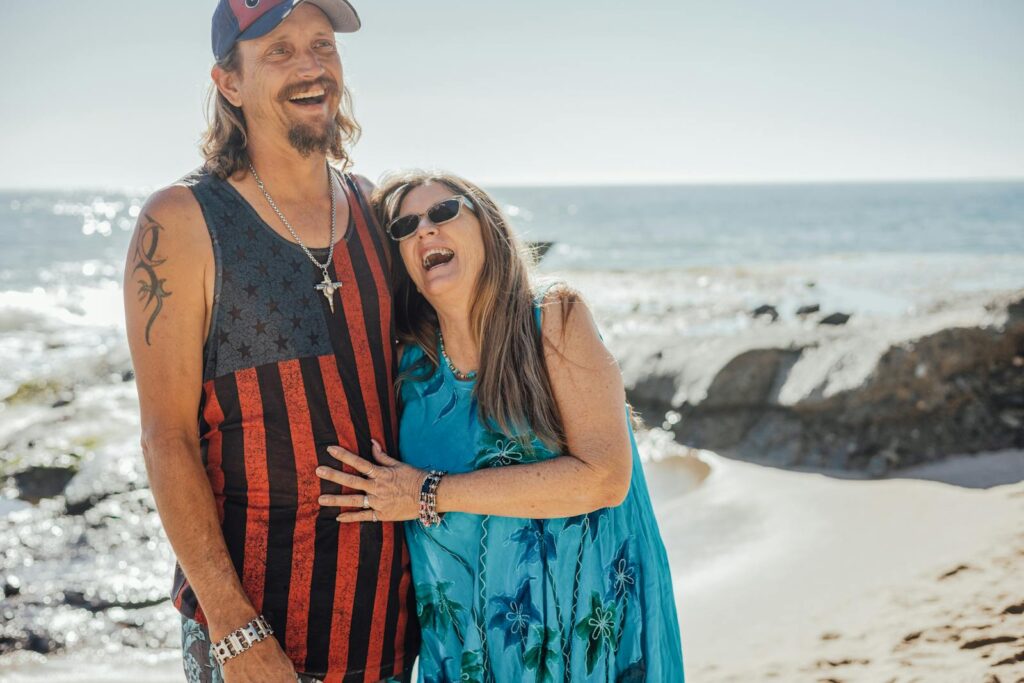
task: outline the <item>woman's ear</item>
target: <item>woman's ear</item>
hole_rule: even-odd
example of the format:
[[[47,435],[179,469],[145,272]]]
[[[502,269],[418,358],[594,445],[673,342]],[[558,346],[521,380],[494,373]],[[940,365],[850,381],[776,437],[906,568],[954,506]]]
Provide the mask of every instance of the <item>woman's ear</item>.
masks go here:
[[[224,96],[231,105],[240,108],[242,103],[238,83],[238,75],[236,71],[228,71],[224,69],[219,65],[215,65],[211,71],[211,77],[219,93]]]

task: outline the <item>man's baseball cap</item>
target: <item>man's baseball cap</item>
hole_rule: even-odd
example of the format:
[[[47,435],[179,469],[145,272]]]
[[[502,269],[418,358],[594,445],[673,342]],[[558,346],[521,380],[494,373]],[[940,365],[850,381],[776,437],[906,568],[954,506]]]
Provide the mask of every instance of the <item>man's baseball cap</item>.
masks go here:
[[[215,58],[218,62],[227,55],[238,41],[254,39],[265,35],[274,29],[300,4],[304,2],[316,6],[323,11],[331,23],[335,32],[348,33],[357,31],[362,24],[353,6],[346,0],[219,0],[212,19],[212,45]]]

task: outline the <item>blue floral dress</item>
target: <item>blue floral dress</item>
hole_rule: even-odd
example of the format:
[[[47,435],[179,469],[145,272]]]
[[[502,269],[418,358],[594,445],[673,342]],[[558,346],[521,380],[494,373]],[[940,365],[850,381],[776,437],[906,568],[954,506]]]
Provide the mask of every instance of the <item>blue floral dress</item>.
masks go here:
[[[629,492],[623,505],[573,517],[543,520],[456,513],[445,514],[442,525],[425,530],[416,520],[405,524],[423,640],[419,660],[419,680],[429,682],[473,681],[503,683],[536,681],[681,683],[684,679],[679,629],[667,556],[654,517],[636,444],[631,430],[633,470]],[[535,439],[532,453],[479,421],[472,381],[457,380],[444,363],[430,377],[401,384],[400,459],[419,468],[444,470],[453,473],[539,461],[556,456]],[[399,369],[405,372],[424,356],[415,345],[405,350]]]

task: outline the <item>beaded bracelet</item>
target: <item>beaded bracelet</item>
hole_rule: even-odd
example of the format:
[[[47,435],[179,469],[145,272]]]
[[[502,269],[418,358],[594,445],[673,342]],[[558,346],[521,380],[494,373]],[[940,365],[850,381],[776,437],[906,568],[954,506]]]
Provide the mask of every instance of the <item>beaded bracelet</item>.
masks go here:
[[[420,494],[419,515],[419,521],[424,528],[429,528],[441,524],[441,516],[437,513],[436,504],[436,492],[442,478],[447,473],[443,471],[431,470],[425,478],[422,485]]]

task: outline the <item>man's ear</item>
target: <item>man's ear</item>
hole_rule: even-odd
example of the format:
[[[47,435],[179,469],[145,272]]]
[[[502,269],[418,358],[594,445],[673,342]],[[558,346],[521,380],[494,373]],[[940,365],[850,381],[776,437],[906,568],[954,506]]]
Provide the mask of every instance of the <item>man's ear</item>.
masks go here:
[[[228,71],[224,69],[219,65],[215,65],[211,71],[211,77],[217,89],[227,100],[231,104],[236,107],[241,107],[242,101],[238,85],[238,76],[237,72]]]

